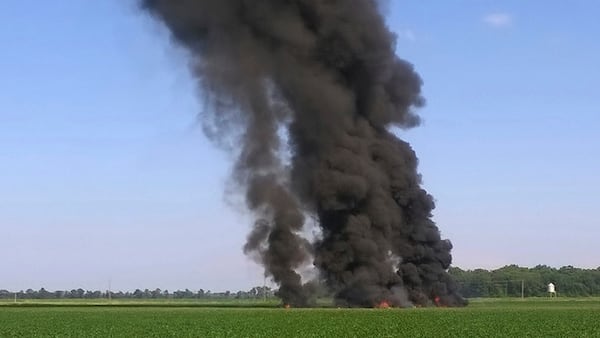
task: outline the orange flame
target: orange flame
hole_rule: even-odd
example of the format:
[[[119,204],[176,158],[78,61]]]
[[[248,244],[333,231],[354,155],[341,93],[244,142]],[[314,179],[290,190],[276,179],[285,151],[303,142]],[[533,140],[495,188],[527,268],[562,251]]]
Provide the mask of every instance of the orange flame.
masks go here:
[[[291,306],[289,304],[285,304],[284,307],[285,309],[289,309]]]
[[[374,307],[378,308],[385,309],[392,307],[391,306],[386,300],[385,300],[382,301]]]
[[[440,298],[441,297],[437,296],[434,298],[434,301],[437,307],[438,305],[438,307],[441,306],[440,299]]]

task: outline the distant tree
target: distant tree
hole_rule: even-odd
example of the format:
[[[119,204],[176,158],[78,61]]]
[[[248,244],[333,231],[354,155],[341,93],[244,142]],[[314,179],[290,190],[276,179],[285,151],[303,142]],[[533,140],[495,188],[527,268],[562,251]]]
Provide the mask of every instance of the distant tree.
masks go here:
[[[135,298],[139,299],[143,298],[144,294],[140,289],[136,289],[133,293],[133,298]]]
[[[156,298],[160,298],[162,297],[162,293],[161,289],[158,288],[154,290],[151,293],[151,298],[156,299]]]
[[[44,288],[43,287],[36,293],[38,294],[34,297],[36,298],[41,299],[48,299],[53,298],[53,294],[49,292]]]
[[[0,299],[9,299],[13,297],[14,297],[14,293],[12,293],[7,290],[2,289],[1,291],[0,289]]]

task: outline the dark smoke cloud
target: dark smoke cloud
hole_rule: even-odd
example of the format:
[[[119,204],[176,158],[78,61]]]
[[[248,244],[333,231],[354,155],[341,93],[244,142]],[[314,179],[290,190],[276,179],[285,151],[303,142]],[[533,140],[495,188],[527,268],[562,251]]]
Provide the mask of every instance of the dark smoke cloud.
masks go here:
[[[410,64],[395,55],[395,37],[386,26],[377,6],[386,1],[359,0],[142,0],[143,6],[168,27],[175,41],[190,51],[193,70],[202,92],[213,105],[203,116],[216,140],[235,136],[239,149],[231,149],[238,155],[234,170],[235,181],[246,194],[246,204],[257,218],[244,249],[246,253],[257,256],[268,274],[280,286],[279,295],[285,303],[300,306],[310,305],[311,287],[304,285],[297,271],[311,260],[339,304],[350,306],[373,306],[384,300],[397,306],[433,304],[436,297],[444,306],[464,304],[446,270],[451,262],[451,242],[442,239],[431,217],[434,200],[422,187],[417,168],[418,160],[410,146],[390,132],[390,127],[411,128],[420,123],[412,109],[425,104],[421,92],[421,79]],[[321,234],[312,244],[300,234],[309,226],[305,216],[316,218]]]

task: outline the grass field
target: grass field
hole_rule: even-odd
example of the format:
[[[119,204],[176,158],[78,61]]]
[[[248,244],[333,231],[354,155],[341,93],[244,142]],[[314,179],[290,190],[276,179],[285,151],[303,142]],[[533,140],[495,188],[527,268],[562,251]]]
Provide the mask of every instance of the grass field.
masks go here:
[[[186,302],[135,302],[127,301],[112,305],[96,303],[74,302],[29,302],[16,305],[0,304],[0,337],[600,337],[600,299],[596,298],[562,299],[493,300],[487,299],[472,300],[469,307],[457,309],[448,308],[392,309],[345,309],[327,308],[305,309],[288,309],[264,307],[254,307],[254,305],[269,305],[258,303],[212,303],[206,304],[192,301]]]

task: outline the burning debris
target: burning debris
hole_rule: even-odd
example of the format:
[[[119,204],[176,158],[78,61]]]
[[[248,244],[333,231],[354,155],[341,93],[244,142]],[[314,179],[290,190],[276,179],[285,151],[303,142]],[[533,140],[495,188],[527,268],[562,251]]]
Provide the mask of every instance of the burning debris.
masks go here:
[[[233,178],[245,195],[247,206],[257,218],[243,251],[259,258],[269,276],[280,286],[278,296],[293,307],[310,305],[312,287],[303,283],[298,269],[312,262],[339,305],[371,307],[379,300],[386,299],[388,306],[429,305],[437,294],[441,305],[465,305],[447,271],[451,261],[451,242],[442,239],[430,215],[434,207],[433,199],[422,187],[417,168],[418,161],[412,148],[393,133],[391,127],[409,128],[419,125],[419,118],[412,110],[425,104],[421,92],[421,80],[410,64],[395,55],[395,38],[386,26],[374,0],[142,0],[143,7],[168,27],[175,41],[190,52],[193,72],[211,108],[202,115],[208,134],[220,143],[234,140],[240,149],[229,149],[237,155]],[[312,243],[301,234],[311,225],[306,220],[307,216],[317,219],[320,235]]]

